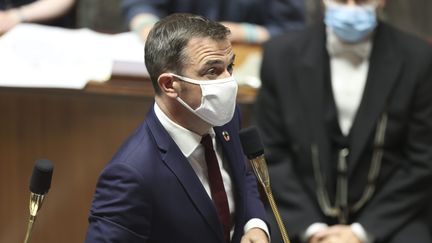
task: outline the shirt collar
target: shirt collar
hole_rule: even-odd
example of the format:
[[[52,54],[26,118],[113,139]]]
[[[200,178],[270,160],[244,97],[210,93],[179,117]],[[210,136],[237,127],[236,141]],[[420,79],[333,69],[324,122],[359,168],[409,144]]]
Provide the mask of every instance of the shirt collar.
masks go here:
[[[372,35],[365,40],[358,43],[346,43],[340,40],[331,29],[327,27],[326,29],[327,37],[326,47],[330,57],[339,57],[349,59],[353,61],[362,61],[369,58],[372,48]]]
[[[188,158],[196,149],[200,144],[202,136],[191,131],[181,126],[170,119],[160,108],[155,101],[154,105],[154,109],[156,116],[162,125],[177,145],[185,157]],[[214,139],[215,135],[213,128],[211,128],[208,133],[211,135],[212,139]]]

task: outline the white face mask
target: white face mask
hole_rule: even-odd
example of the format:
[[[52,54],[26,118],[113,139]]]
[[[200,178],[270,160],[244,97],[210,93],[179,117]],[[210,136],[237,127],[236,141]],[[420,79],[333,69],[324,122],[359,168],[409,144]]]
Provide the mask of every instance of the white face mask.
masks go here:
[[[237,92],[238,86],[233,76],[224,79],[210,80],[196,80],[174,74],[170,74],[186,82],[194,84],[200,85],[202,95],[201,104],[197,109],[193,109],[179,97],[176,98],[182,105],[206,122],[214,126],[221,126],[227,123],[232,119],[235,109]]]

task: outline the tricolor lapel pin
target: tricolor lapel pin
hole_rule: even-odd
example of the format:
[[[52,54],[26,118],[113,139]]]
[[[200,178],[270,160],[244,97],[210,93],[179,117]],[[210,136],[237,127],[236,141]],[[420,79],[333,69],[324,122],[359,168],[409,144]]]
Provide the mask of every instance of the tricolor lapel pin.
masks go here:
[[[226,142],[227,140],[227,142],[230,141],[230,137],[228,132],[227,131],[223,131],[222,134]]]

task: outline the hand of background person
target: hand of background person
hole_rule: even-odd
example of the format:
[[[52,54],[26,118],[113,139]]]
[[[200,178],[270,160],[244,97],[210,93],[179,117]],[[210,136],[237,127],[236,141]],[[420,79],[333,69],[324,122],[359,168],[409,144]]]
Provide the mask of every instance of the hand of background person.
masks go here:
[[[149,33],[153,26],[154,25],[150,25],[146,26],[140,29],[139,34],[138,32],[139,38],[143,41],[145,41],[146,40]]]
[[[144,14],[139,14],[137,15],[131,20],[130,25],[130,29],[137,33],[139,37],[142,41],[145,41],[154,25],[159,19],[158,17],[152,14],[142,13]]]
[[[349,225],[334,225],[336,226],[332,226],[313,235],[309,241],[309,243],[362,243],[360,240],[354,233]]]
[[[236,43],[251,43],[260,44],[266,41],[270,38],[270,36],[266,28],[262,26],[258,25],[250,24],[246,23],[226,22],[222,22],[220,23],[230,29],[231,33],[230,38],[231,42]]]
[[[0,11],[0,35],[1,35],[5,33],[21,22],[20,19],[20,17],[18,11],[14,9],[10,10],[4,11]]]
[[[249,26],[246,29],[244,23],[227,22],[220,22],[225,26],[231,30],[230,40],[234,43],[251,43],[260,44],[268,40],[270,36],[266,28],[258,25],[245,24]],[[141,40],[145,41],[149,33],[153,26],[153,23],[148,23],[144,25],[141,23],[145,23],[147,19],[155,17],[149,14],[143,14],[135,17],[131,22],[131,29],[137,32]]]
[[[241,24],[232,22],[221,22],[223,25],[230,29],[231,32],[230,39],[233,42],[243,42],[245,33],[244,32],[243,27],[242,29]]]
[[[268,243],[269,241],[267,234],[261,229],[257,228],[253,228],[249,230],[242,236],[241,243]]]

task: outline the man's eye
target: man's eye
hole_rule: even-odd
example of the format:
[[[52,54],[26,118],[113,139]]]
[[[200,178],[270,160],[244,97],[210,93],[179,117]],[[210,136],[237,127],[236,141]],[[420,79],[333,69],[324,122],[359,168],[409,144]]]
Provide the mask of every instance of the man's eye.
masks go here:
[[[211,68],[209,69],[208,69],[206,74],[209,75],[218,75],[218,70],[215,68]]]
[[[233,63],[229,65],[228,64],[227,70],[231,75],[233,72],[234,67],[234,63]]]

